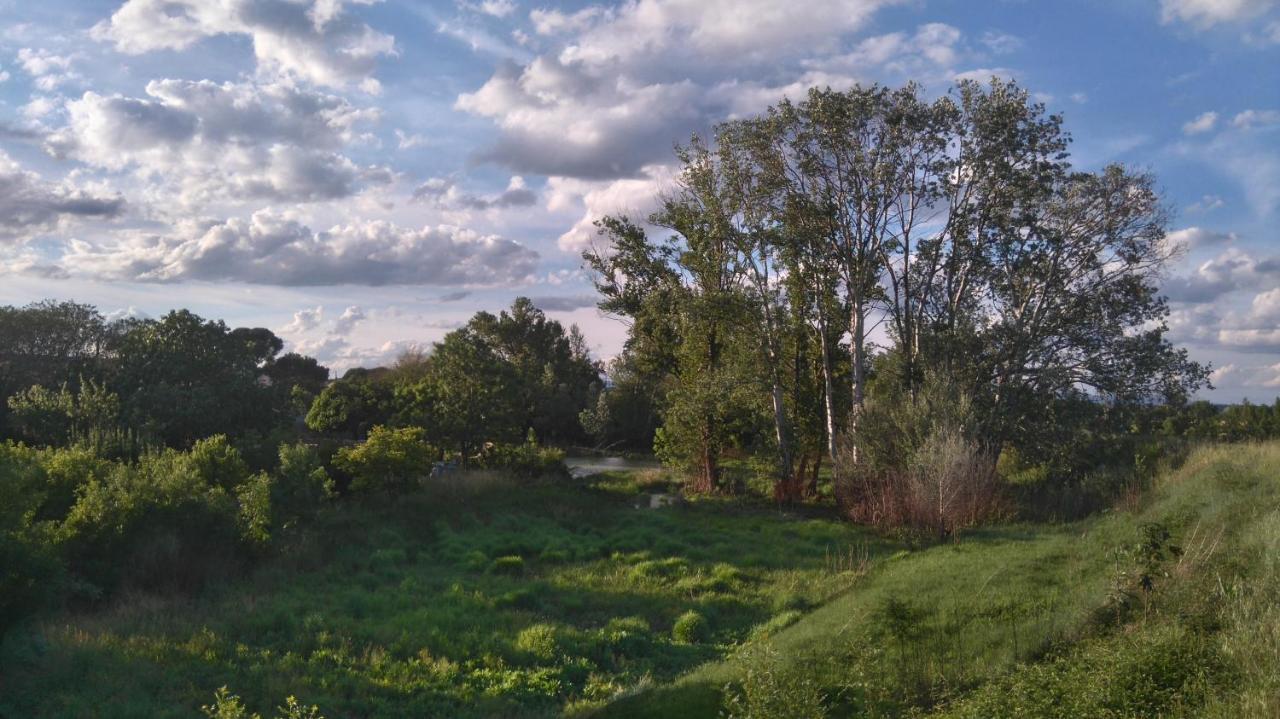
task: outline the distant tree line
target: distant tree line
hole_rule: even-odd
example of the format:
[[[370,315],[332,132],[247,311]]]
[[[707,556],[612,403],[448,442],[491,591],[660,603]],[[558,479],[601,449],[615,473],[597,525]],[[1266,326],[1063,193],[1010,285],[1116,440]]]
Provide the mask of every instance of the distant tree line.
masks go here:
[[[576,326],[566,329],[522,298],[498,315],[482,312],[428,351],[407,352],[390,368],[354,369],[335,382],[315,359],[281,351],[284,343],[266,328],[232,328],[179,309],[158,319],[108,320],[93,307],[64,301],[0,308],[0,389],[7,399],[0,410],[0,610],[0,632],[40,608],[95,601],[123,587],[167,591],[192,591],[255,559],[285,533],[305,524],[336,497],[389,497],[418,488],[441,460],[499,471],[517,480],[564,475],[563,452],[537,444],[537,439],[564,445],[587,440],[578,414],[595,405],[602,379]]]

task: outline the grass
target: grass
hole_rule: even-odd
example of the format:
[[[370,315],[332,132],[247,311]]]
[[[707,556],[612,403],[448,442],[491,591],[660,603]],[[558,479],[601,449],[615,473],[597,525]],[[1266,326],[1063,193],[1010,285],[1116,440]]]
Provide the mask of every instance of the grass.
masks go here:
[[[1140,505],[1071,524],[998,527],[967,535],[960,543],[894,555],[879,564],[861,584],[781,631],[744,646],[725,660],[707,664],[672,682],[614,701],[601,717],[712,717],[728,695],[732,716],[928,716],[977,719],[1055,717],[1280,717],[1280,553],[1280,444],[1206,448],[1161,481]],[[1163,527],[1171,533],[1163,560],[1144,562],[1146,527]],[[799,714],[771,710],[773,706],[808,707],[816,704],[820,711]],[[1150,592],[1140,585],[1149,574]]]
[[[1280,462],[1280,443],[1203,449],[1127,507],[1072,524],[1011,524],[966,533],[959,542],[923,547],[875,536],[815,509],[786,512],[748,500],[708,499],[660,510],[637,509],[638,493],[662,485],[662,477],[614,474],[568,485],[515,488],[500,478],[413,495],[400,501],[336,507],[248,578],[191,600],[135,595],[100,611],[51,617],[11,636],[0,650],[0,716],[188,717],[226,684],[252,710],[267,714],[292,694],[331,717],[718,717],[928,717],[954,719],[1014,717],[1272,717],[1280,715]]]
[[[894,546],[829,517],[780,512],[769,505],[722,499],[701,500],[661,510],[636,509],[642,487],[626,475],[608,475],[568,485],[518,487],[493,476],[392,501],[336,506],[309,532],[291,539],[253,575],[195,598],[130,595],[99,611],[50,617],[12,635],[0,650],[0,716],[190,717],[225,684],[251,710],[267,714],[290,694],[334,717],[448,716],[453,717],[544,716],[590,708],[633,686],[666,682],[726,652],[775,617],[817,606],[856,581],[861,568],[835,562],[837,554],[888,554]]]

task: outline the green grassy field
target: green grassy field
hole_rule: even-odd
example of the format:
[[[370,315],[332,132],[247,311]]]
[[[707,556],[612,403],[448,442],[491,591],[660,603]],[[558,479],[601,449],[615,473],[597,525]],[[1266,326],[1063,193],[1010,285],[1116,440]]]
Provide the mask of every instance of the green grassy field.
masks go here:
[[[191,600],[128,595],[103,610],[49,617],[11,634],[0,650],[0,717],[189,717],[223,685],[264,715],[293,695],[330,717],[718,717],[908,716],[977,717],[1277,716],[1280,698],[1280,446],[1269,444],[1202,450],[1134,505],[1072,524],[999,526],[968,533],[959,542],[923,547],[876,536],[816,508],[785,511],[748,500],[708,499],[662,510],[636,509],[640,484],[627,475],[605,475],[567,485],[518,487],[499,480],[422,492],[394,502],[336,506],[248,576]]]

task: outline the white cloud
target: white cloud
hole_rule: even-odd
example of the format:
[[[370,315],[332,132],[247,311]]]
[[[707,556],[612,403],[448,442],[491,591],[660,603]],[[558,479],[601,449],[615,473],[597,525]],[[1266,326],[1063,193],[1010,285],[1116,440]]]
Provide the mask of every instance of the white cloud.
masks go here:
[[[281,329],[281,333],[292,335],[301,334],[311,330],[318,326],[323,316],[323,306],[317,306],[313,308],[304,308],[295,312],[290,322]]]
[[[452,210],[485,210],[533,206],[537,200],[537,193],[529,189],[521,176],[512,176],[506,190],[495,195],[487,196],[470,193],[461,190],[452,178],[433,178],[418,186],[413,193],[414,199],[429,202],[440,208]]]
[[[390,182],[392,173],[384,167],[360,167],[337,151],[354,138],[357,126],[378,120],[377,110],[357,108],[341,98],[280,83],[216,83],[208,81],[158,80],[146,84],[147,97],[105,96],[90,92],[66,104],[67,124],[47,137],[49,152],[110,170],[133,169],[139,177],[162,192],[174,194],[182,204],[200,204],[214,199],[316,201],[350,196],[366,185]]]
[[[1269,10],[1275,4],[1274,0],[1161,0],[1162,21],[1166,23],[1178,21],[1190,24],[1199,28],[1207,28],[1220,23],[1235,23],[1255,18]]]
[[[1196,201],[1186,207],[1187,212],[1192,213],[1200,213],[1209,212],[1224,206],[1225,202],[1221,197],[1211,194],[1206,194]]]
[[[79,75],[71,70],[72,57],[56,54],[44,49],[36,49],[25,47],[18,51],[17,60],[27,74],[31,76],[37,88],[45,92],[51,92],[67,82],[79,79]]]
[[[626,215],[633,221],[643,225],[650,214],[658,208],[660,193],[671,186],[674,176],[673,168],[663,165],[653,165],[644,169],[642,178],[613,180],[608,182],[578,180],[569,178],[550,178],[549,185],[548,210],[557,211],[580,206],[584,208],[583,214],[575,224],[558,238],[558,246],[562,251],[577,254],[597,243],[599,239],[594,222],[604,215]]]
[[[1194,119],[1184,124],[1182,128],[1184,134],[1191,135],[1207,132],[1213,129],[1216,124],[1219,115],[1213,111],[1208,111],[1198,116]]]
[[[124,208],[124,198],[80,187],[71,182],[52,183],[23,168],[0,150],[0,244],[10,241],[21,242],[36,234],[68,226],[70,222],[89,218],[108,219],[119,216]]]
[[[1234,242],[1237,238],[1235,233],[1223,232],[1209,230],[1196,226],[1171,231],[1167,234],[1166,239],[1170,246],[1179,246],[1191,250],[1195,250]]]
[[[1280,282],[1280,258],[1273,257],[1260,259],[1237,247],[1230,247],[1215,257],[1200,264],[1189,275],[1172,277],[1165,281],[1162,289],[1174,301],[1193,303],[1212,302],[1231,292],[1274,286]],[[1188,228],[1200,232],[1198,228]]]
[[[342,315],[334,321],[332,329],[332,334],[342,336],[349,335],[356,326],[368,317],[360,306],[349,306],[344,311]]]
[[[1258,110],[1250,109],[1238,113],[1232,120],[1232,125],[1237,128],[1248,130],[1259,127],[1268,127],[1280,124],[1280,110]]]
[[[117,233],[114,239],[95,242],[72,240],[57,264],[72,275],[101,279],[152,282],[172,282],[192,280],[288,286],[356,285],[494,285],[523,283],[533,272],[539,255],[519,243],[445,224],[410,230],[384,221],[364,221],[315,232],[291,218],[268,211],[258,211],[249,220],[233,219],[219,222],[183,222],[168,236],[129,231]]]
[[[1216,385],[1220,384],[1231,375],[1238,373],[1238,367],[1234,363],[1230,363],[1213,370],[1210,374],[1209,378],[1211,382]]]
[[[345,12],[343,0],[308,0],[284,2],[280,0],[127,0],[110,18],[95,25],[90,33],[97,39],[111,42],[121,53],[138,54],[159,50],[182,50],[204,38],[220,35],[242,35],[250,38],[260,72],[294,77],[330,87],[357,86],[376,93],[378,86],[372,75],[379,57],[396,54],[394,37],[377,31]]]
[[[1007,54],[1019,50],[1024,44],[1021,38],[1007,33],[992,30],[985,32],[981,38],[982,44],[996,54]]]

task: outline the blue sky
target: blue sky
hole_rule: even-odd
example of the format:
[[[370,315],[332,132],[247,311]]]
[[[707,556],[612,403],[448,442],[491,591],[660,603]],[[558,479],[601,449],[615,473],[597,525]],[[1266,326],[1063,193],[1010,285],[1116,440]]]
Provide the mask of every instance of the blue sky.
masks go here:
[[[1172,338],[1215,367],[1213,399],[1269,401],[1280,393],[1280,12],[1280,0],[1130,0],[1058,2],[669,0],[556,4],[503,0],[405,1],[401,0],[0,0],[0,303],[19,304],[46,297],[92,302],[108,313],[157,315],[179,305],[229,322],[271,327],[291,344],[338,368],[387,362],[409,345],[434,342],[479,309],[497,310],[522,293],[562,321],[578,323],[601,358],[618,352],[626,328],[596,312],[579,256],[599,214],[623,212],[642,217],[671,177],[671,145],[723,118],[750,114],[810,86],[918,80],[932,93],[943,93],[956,77],[1013,77],[1067,121],[1076,166],[1089,170],[1117,161],[1155,172],[1172,213],[1170,238],[1187,249],[1165,279]]]

